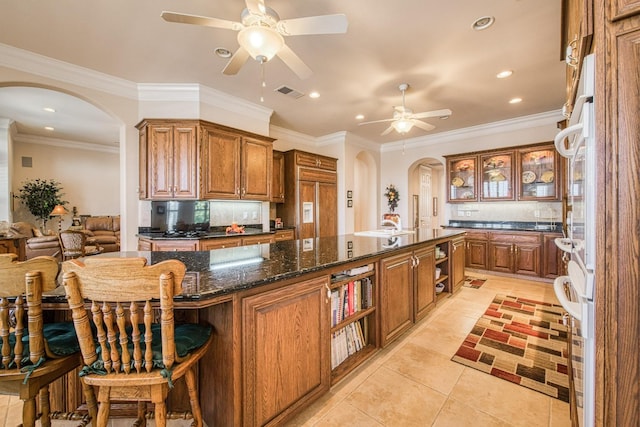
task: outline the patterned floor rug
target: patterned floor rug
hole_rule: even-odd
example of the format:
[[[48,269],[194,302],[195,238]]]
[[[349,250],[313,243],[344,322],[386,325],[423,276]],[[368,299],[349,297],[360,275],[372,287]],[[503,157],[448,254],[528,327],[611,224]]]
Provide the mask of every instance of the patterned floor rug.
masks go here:
[[[493,301],[471,331],[452,359],[454,361],[567,402],[569,398],[567,347],[567,328],[562,323],[562,306],[512,296],[496,295]]]
[[[486,279],[479,278],[470,276],[466,276],[464,282],[463,281],[463,286],[472,288],[477,289],[479,289],[486,281]]]

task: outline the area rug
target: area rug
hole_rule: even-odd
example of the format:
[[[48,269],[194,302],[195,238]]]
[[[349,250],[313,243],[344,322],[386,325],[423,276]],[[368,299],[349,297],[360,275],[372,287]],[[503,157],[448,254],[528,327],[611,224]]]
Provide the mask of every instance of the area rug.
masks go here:
[[[470,276],[466,276],[464,282],[463,281],[463,286],[468,287],[475,289],[479,289],[486,281],[486,279],[479,278]]]
[[[453,357],[453,361],[540,392],[568,403],[569,397],[567,346],[567,328],[562,323],[563,308],[559,305],[535,301],[512,296],[496,295],[493,301],[475,325]]]

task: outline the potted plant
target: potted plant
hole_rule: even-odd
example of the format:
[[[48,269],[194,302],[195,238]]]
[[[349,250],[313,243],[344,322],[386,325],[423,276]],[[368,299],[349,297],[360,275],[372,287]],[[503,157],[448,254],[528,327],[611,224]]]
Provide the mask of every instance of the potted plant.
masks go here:
[[[54,180],[48,180],[37,179],[25,182],[19,190],[19,195],[15,196],[20,199],[32,215],[42,221],[42,231],[45,232],[46,221],[50,218],[50,214],[56,205],[64,205],[69,202],[62,200],[63,193],[61,193],[62,188],[60,183]]]

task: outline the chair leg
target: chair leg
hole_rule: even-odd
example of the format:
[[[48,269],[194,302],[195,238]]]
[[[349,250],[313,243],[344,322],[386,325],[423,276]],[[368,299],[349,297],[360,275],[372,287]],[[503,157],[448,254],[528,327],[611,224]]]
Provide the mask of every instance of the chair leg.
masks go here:
[[[50,412],[50,404],[49,387],[50,386],[46,385],[41,388],[39,393],[40,409],[41,414],[40,418],[41,426],[44,427],[51,427]]]
[[[191,410],[193,417],[194,422],[192,423],[192,427],[203,427],[202,415],[200,407],[195,375],[193,368],[190,368],[185,374],[185,379],[188,391],[190,402]]]
[[[98,411],[96,420],[94,424],[97,427],[107,427],[109,421],[110,407],[110,387],[100,386],[98,394]]]
[[[138,401],[137,414],[137,418],[132,427],[146,427],[146,416],[147,406],[145,401]]]
[[[23,401],[22,422],[22,427],[34,427],[36,418],[36,404],[35,397],[31,397]]]
[[[92,386],[87,384],[81,380],[82,387],[85,398],[88,411],[90,417],[93,422],[93,426],[97,421],[97,414],[98,410],[96,401],[95,392]]]
[[[155,427],[166,427],[167,418],[166,401],[167,396],[168,392],[168,387],[167,384],[151,386],[151,400],[154,405],[154,413]]]

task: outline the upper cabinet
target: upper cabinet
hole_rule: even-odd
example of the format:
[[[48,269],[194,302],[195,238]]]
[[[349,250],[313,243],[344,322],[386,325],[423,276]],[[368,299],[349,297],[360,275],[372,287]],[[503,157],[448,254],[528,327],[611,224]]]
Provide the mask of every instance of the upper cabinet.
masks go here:
[[[271,199],[272,149],[273,139],[200,120],[184,120],[146,119],[136,126],[140,132],[140,198],[154,200],[199,199],[241,199],[267,201]]]
[[[584,57],[590,53],[592,43],[594,23],[593,0],[562,0],[562,29],[561,33],[562,41],[562,58],[566,63],[567,68],[566,79],[566,98],[565,109],[567,114],[571,113],[575,100],[578,82]]]
[[[285,189],[284,182],[285,168],[285,164],[284,153],[279,151],[274,150],[273,153],[272,179],[271,194],[271,201],[275,203],[285,203]]]
[[[480,180],[480,201],[505,201],[514,200],[513,182],[514,172],[514,151],[493,152],[479,155],[479,164],[482,166]]]
[[[560,199],[561,191],[559,184],[560,180],[557,175],[560,169],[560,160],[558,154],[553,146],[545,146],[518,150],[518,165],[519,175],[518,200],[556,200]]]
[[[478,201],[478,195],[476,181],[477,156],[472,155],[460,156],[448,157],[447,166],[447,173],[449,185],[448,197],[448,201],[453,202]]]
[[[505,201],[557,201],[561,199],[561,165],[559,156],[551,142],[533,145],[447,156],[448,202]]]

